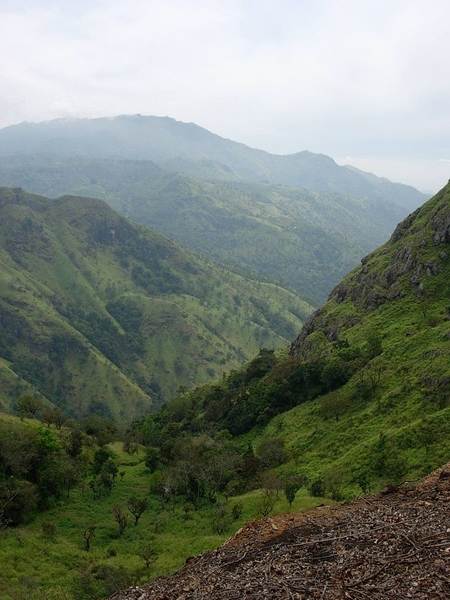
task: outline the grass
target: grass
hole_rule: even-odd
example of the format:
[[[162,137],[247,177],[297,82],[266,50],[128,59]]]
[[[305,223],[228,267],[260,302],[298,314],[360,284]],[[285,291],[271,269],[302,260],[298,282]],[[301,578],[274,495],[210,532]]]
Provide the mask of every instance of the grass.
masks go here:
[[[0,271],[1,310],[6,312],[0,354],[14,364],[14,371],[0,363],[1,379],[8,383],[1,389],[5,408],[11,409],[15,403],[14,381],[22,387],[25,383],[76,418],[88,413],[91,399],[95,398],[113,419],[128,422],[174,396],[180,385],[188,388],[210,381],[254,356],[262,346],[282,348],[297,332],[313,308],[294,293],[275,284],[238,274],[176,246],[161,234],[128,222],[100,201],[69,197],[58,201],[34,197],[22,191],[17,202],[6,202],[10,190],[1,189],[0,198],[6,201],[0,232],[1,260]],[[64,337],[67,353],[54,352],[51,345],[55,336]]]
[[[246,523],[261,517],[257,507],[262,494],[257,490],[228,499],[228,507],[242,503],[242,514],[220,534],[214,532],[213,523],[216,518],[216,504],[206,505],[195,511],[192,506],[186,511],[183,500],[163,507],[157,497],[149,493],[150,475],[144,464],[144,454],[142,447],[137,454],[131,456],[123,451],[121,442],[109,444],[123,477],[117,476],[111,495],[93,501],[89,488],[85,485],[71,491],[69,496],[48,511],[36,515],[32,521],[16,529],[1,531],[0,558],[2,569],[0,577],[0,597],[4,600],[55,598],[62,600],[88,598],[101,598],[111,591],[108,582],[96,578],[103,568],[110,581],[116,579],[120,585],[138,584],[160,575],[167,575],[180,568],[188,557],[216,548]],[[131,513],[126,530],[121,536],[112,514],[112,507],[118,505],[125,506],[128,498],[133,494],[149,498],[149,509],[142,514],[136,527]],[[281,492],[271,514],[308,509],[324,500],[310,497],[306,490],[300,490],[291,508]],[[147,570],[140,554],[148,545],[155,551],[157,558]],[[86,551],[83,533],[89,525],[96,525],[95,534],[91,541],[91,550]],[[53,539],[45,535],[42,527],[47,523],[54,524],[56,533]],[[227,502],[222,497],[219,502]]]

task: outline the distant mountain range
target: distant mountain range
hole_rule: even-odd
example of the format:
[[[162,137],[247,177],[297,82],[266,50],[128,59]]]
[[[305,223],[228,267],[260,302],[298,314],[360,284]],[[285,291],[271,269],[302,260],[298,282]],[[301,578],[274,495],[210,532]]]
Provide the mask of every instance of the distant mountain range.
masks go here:
[[[360,198],[387,200],[411,210],[423,203],[428,197],[411,187],[373,176],[353,168],[337,165],[330,157],[305,151],[290,155],[275,155],[220,137],[193,123],[183,123],[168,117],[161,117],[136,115],[111,118],[85,119],[61,119],[39,123],[24,123],[0,129],[0,157],[15,154],[54,154],[58,156],[82,156],[92,158],[110,158],[136,160],[149,160],[169,170],[178,171],[203,179],[215,181],[249,181],[279,184],[323,192],[335,192]]]
[[[29,194],[20,189],[0,188],[0,410],[12,409],[22,393],[38,394],[74,418],[96,413],[125,423],[172,397],[180,386],[189,387],[218,377],[249,359],[263,346],[284,348],[313,309],[294,293],[260,280],[244,277],[178,247],[160,233],[134,224],[115,212],[103,201],[68,196],[55,200]]]
[[[64,194],[77,194],[105,199],[112,207],[133,220],[158,229],[179,243],[216,260],[246,270],[252,270],[292,288],[314,305],[320,305],[337,282],[366,254],[386,240],[399,220],[426,200],[427,196],[412,188],[338,165],[330,157],[304,152],[288,156],[277,156],[219,137],[196,125],[181,123],[169,118],[134,116],[125,116],[108,119],[58,120],[35,124],[25,123],[0,130],[0,185],[20,186],[30,191],[54,197]]]

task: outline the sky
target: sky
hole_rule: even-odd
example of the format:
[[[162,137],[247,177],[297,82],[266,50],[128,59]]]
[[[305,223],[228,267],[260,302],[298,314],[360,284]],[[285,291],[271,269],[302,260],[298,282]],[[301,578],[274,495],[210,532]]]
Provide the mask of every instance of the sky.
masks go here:
[[[349,164],[433,194],[445,185],[450,177],[450,0],[43,0],[0,0],[0,128],[25,121],[40,121],[64,117],[97,117],[130,114],[169,116],[183,122],[193,122],[221,136],[276,154],[289,154],[305,150],[326,154],[341,164]]]

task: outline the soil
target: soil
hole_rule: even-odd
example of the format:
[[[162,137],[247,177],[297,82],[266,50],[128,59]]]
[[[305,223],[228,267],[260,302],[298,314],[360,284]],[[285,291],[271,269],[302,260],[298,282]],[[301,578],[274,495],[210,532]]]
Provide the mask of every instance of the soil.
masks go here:
[[[320,507],[312,510],[271,517],[249,523],[218,549],[187,560],[185,566],[171,576],[158,579],[147,585],[116,593],[110,600],[248,600],[275,599],[298,600],[323,599],[404,599],[450,599],[450,463],[415,485],[408,484],[387,488],[378,496],[371,496],[334,507]]]

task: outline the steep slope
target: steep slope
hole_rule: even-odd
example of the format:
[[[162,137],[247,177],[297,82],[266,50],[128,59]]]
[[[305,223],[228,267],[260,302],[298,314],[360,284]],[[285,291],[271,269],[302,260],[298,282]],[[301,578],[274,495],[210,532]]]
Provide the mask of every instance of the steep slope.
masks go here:
[[[69,159],[45,155],[26,158],[21,156],[3,158],[0,162],[0,183],[21,187],[34,192],[53,197],[63,194],[76,194],[104,199],[116,210],[139,223],[157,228],[176,242],[221,262],[261,273],[295,289],[316,306],[323,303],[333,287],[364,255],[386,241],[397,223],[405,216],[405,210],[386,200],[359,199],[333,192],[315,192],[278,185],[250,183],[211,183],[168,172],[147,161],[128,161],[73,158]]]
[[[222,440],[225,428],[246,452],[246,461],[232,483],[252,468],[265,500],[272,495],[272,510],[282,486],[296,480],[313,494],[341,501],[382,488],[383,493],[333,508],[324,507],[308,513],[269,517],[246,526],[217,551],[201,553],[173,576],[114,595],[114,599],[220,598],[394,597],[445,598],[449,595],[447,555],[450,544],[448,512],[450,468],[448,464],[415,487],[405,487],[447,462],[450,454],[450,313],[448,284],[450,273],[450,185],[398,225],[389,242],[368,256],[333,291],[328,302],[310,318],[291,346],[289,358],[263,351],[245,366],[212,386],[204,386],[167,405],[154,420],[174,449],[179,439],[168,440],[170,432],[183,431],[183,442],[191,432],[191,444],[199,443],[198,431],[208,431]],[[158,430],[146,423],[147,430],[157,441]],[[233,497],[233,485],[224,491]]]
[[[337,165],[330,157],[304,152],[285,156],[273,155],[218,136],[192,123],[183,123],[167,117],[134,115],[99,119],[63,119],[39,123],[25,123],[5,128],[0,130],[0,155],[50,153],[60,156],[86,156],[92,158],[121,158],[137,160],[151,160],[168,169],[180,171],[203,179],[233,181],[247,180],[295,186],[317,191],[336,192],[357,197],[396,202],[397,197],[401,198],[400,204],[411,210],[424,202],[427,197],[413,188],[372,178],[368,179],[359,173]]]
[[[446,185],[436,196],[398,225],[389,242],[362,260],[361,266],[354,270],[333,290],[327,303],[310,318],[291,347],[291,358],[305,365],[321,364],[330,393],[317,400],[318,415],[335,422],[325,426],[329,444],[342,444],[333,457],[346,474],[344,478],[349,485],[358,470],[373,480],[421,474],[443,462],[450,451],[448,441],[450,433],[450,312],[448,283],[450,275],[450,185]],[[312,437],[301,444],[304,450],[318,459],[320,453]],[[306,405],[291,416],[289,427],[293,429],[300,419],[308,419]],[[318,460],[315,467],[316,473],[327,467]]]
[[[373,598],[383,600],[387,598],[446,599],[450,594],[450,584],[448,578],[448,553],[450,545],[448,506],[450,499],[450,465],[445,466],[414,487],[404,487],[393,493],[365,498],[342,507],[324,508],[265,519],[249,524],[216,551],[204,553],[189,562],[174,575],[158,579],[150,584],[114,593],[109,600],[177,600],[190,597],[202,600],[221,600],[225,598],[288,598],[295,600],[314,598],[341,599]]]
[[[388,242],[361,261],[361,266],[351,272],[332,292],[326,305],[312,316],[293,345],[292,352],[307,355],[311,347],[313,352],[317,349],[316,338],[322,338],[329,342],[348,335],[356,338],[361,332],[366,335],[368,324],[372,325],[384,340],[399,344],[403,352],[406,346],[420,347],[420,341],[424,342],[434,334],[438,340],[441,333],[445,341],[449,318],[447,281],[449,274],[450,212],[450,184],[399,224]]]
[[[117,214],[104,201],[67,196],[54,201],[15,189],[0,189],[0,306],[0,362],[1,396],[6,407],[11,407],[24,390],[37,392],[75,417],[93,413],[128,421],[173,395],[180,385],[188,387],[209,380],[238,365],[262,346],[282,347],[312,309],[294,294],[273,284],[245,278],[199,258],[176,246],[161,234],[133,224]]]
[[[336,499],[349,498],[355,494],[402,478],[420,476],[446,461],[450,450],[450,311],[448,282],[450,275],[450,184],[397,227],[389,242],[371,254],[334,289],[328,302],[312,315],[290,348],[290,356],[273,356],[262,352],[237,373],[233,373],[207,391],[192,391],[189,400],[201,408],[196,414],[179,416],[184,428],[196,431],[204,420],[212,430],[227,430],[234,436],[246,436],[256,449],[264,439],[278,439],[286,451],[278,471],[284,476],[304,476],[321,491]]]

